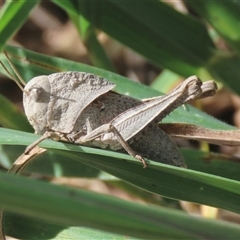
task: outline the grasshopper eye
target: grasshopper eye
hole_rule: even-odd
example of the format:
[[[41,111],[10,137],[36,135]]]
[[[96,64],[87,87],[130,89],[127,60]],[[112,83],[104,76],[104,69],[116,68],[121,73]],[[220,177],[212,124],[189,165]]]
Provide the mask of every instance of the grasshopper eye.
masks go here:
[[[35,100],[36,102],[40,100],[43,92],[44,92],[44,89],[41,87],[34,87],[30,89],[29,90],[27,93],[27,94],[30,98]]]

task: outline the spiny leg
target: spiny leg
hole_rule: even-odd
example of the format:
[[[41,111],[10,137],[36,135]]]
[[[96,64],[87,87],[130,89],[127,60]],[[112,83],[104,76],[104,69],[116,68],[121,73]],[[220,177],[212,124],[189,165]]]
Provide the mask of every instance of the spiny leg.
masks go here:
[[[147,164],[144,158],[140,155],[136,153],[124,139],[116,128],[112,125],[110,125],[110,127],[112,131],[115,135],[122,146],[127,152],[129,155],[134,157],[140,161],[142,162],[143,166],[143,168],[146,168],[147,166]]]

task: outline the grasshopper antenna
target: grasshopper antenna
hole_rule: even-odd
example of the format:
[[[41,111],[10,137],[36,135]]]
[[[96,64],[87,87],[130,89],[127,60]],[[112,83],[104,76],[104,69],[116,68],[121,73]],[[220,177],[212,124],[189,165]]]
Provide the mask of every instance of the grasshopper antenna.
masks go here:
[[[4,55],[5,55],[8,62],[14,72],[18,78],[18,79],[15,78],[6,67],[2,61],[0,61],[0,63],[6,72],[16,83],[20,89],[24,92],[24,87],[26,84],[21,76],[17,70],[11,62],[11,61],[6,52],[4,51],[3,50]]]

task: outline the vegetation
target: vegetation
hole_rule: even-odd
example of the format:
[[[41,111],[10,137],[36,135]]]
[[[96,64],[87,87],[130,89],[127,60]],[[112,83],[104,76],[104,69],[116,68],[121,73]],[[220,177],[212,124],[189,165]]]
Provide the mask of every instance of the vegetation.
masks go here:
[[[191,216],[178,209],[168,207],[178,202],[169,199],[189,201],[240,213],[240,183],[239,164],[233,157],[192,149],[181,149],[189,169],[183,169],[150,161],[147,169],[143,169],[139,162],[126,154],[116,152],[73,145],[47,140],[39,145],[50,150],[28,166],[24,172],[27,175],[34,172],[49,179],[56,177],[74,177],[100,180],[139,198],[149,204],[133,203],[97,193],[67,186],[61,186],[27,177],[9,175],[4,171],[0,170],[0,204],[6,211],[4,218],[4,227],[6,234],[17,238],[40,239],[59,239],[82,238],[123,239],[128,237],[154,239],[178,238],[191,239],[238,239],[240,235],[239,225],[218,220],[212,220]],[[139,0],[129,1],[95,1],[51,0],[67,13],[87,47],[89,55],[94,67],[65,59],[42,54],[18,47],[8,46],[8,42],[26,21],[31,11],[41,1],[33,0],[29,1],[7,1],[0,10],[0,51],[5,49],[23,78],[28,80],[35,76],[60,71],[82,71],[94,73],[117,84],[116,91],[123,94],[128,94],[139,99],[160,95],[159,91],[170,88],[176,73],[184,77],[197,74],[203,80],[213,79],[240,95],[240,86],[238,82],[240,57],[239,32],[240,5],[234,1],[191,1],[186,3],[198,17],[180,13],[164,3],[156,0],[148,1]],[[99,29],[117,41],[137,52],[159,67],[170,70],[169,79],[162,84],[163,75],[156,79],[154,83],[155,89],[134,82],[115,73],[115,68],[97,38]],[[23,152],[24,148],[39,137],[31,133],[32,130],[25,117],[6,97],[0,94],[0,145],[0,164],[7,167]],[[210,116],[194,107],[178,108],[164,120],[164,122],[187,123],[214,129],[231,130],[235,128]],[[219,39],[229,46],[225,49],[220,49],[216,43]],[[7,65],[5,57],[2,53],[0,59]],[[163,202],[159,196],[167,197]],[[1,67],[1,73],[7,74]]]

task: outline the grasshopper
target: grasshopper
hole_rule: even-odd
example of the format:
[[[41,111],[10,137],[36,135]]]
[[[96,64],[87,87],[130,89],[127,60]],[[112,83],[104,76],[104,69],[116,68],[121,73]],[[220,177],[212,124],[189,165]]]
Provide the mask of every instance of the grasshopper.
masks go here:
[[[113,91],[115,85],[105,79],[90,73],[80,72],[69,72],[55,73],[48,76],[39,76],[32,79],[26,84],[14,67],[6,53],[5,55],[8,60],[10,65],[18,77],[19,81],[14,78],[7,69],[2,62],[0,62],[7,72],[23,91],[23,102],[25,113],[36,134],[43,135],[37,141],[27,147],[24,154],[26,155],[32,151],[40,142],[48,138],[56,140],[65,141],[88,146],[104,148],[110,148],[118,151],[123,149],[130,155],[141,161],[144,167],[148,167],[145,158],[146,157],[154,161],[181,167],[186,167],[183,157],[174,141],[163,131],[158,126],[158,122],[160,121],[178,107],[191,100],[211,96],[215,94],[217,87],[214,81],[208,81],[203,83],[198,77],[194,76],[189,77],[173,90],[166,95],[142,100],[135,99],[131,97],[119,94]],[[17,173],[21,171],[31,157],[26,160],[21,158],[14,163],[21,162],[16,168],[12,167],[9,172]],[[2,215],[2,211],[0,208],[0,239],[4,239],[4,235],[1,229]]]
[[[27,147],[25,154],[27,154],[38,144],[45,139],[50,138],[56,140],[65,141],[88,146],[104,148],[108,147],[114,150],[119,150],[123,149],[130,155],[141,161],[144,167],[148,166],[144,157],[155,161],[181,167],[186,167],[184,160],[174,141],[157,126],[158,122],[160,121],[178,107],[191,100],[211,96],[215,94],[217,87],[214,81],[208,81],[203,83],[197,76],[192,76],[188,78],[172,91],[165,95],[147,99],[140,100],[127,96],[119,94],[113,91],[114,84],[105,79],[90,73],[69,71],[65,72],[55,73],[48,76],[39,76],[32,79],[25,85],[24,80],[19,75],[6,54],[5,55],[21,82],[15,79],[15,81],[23,91],[23,102],[25,113],[36,134],[43,135],[37,141]],[[6,67],[1,63],[7,72],[10,74]]]

